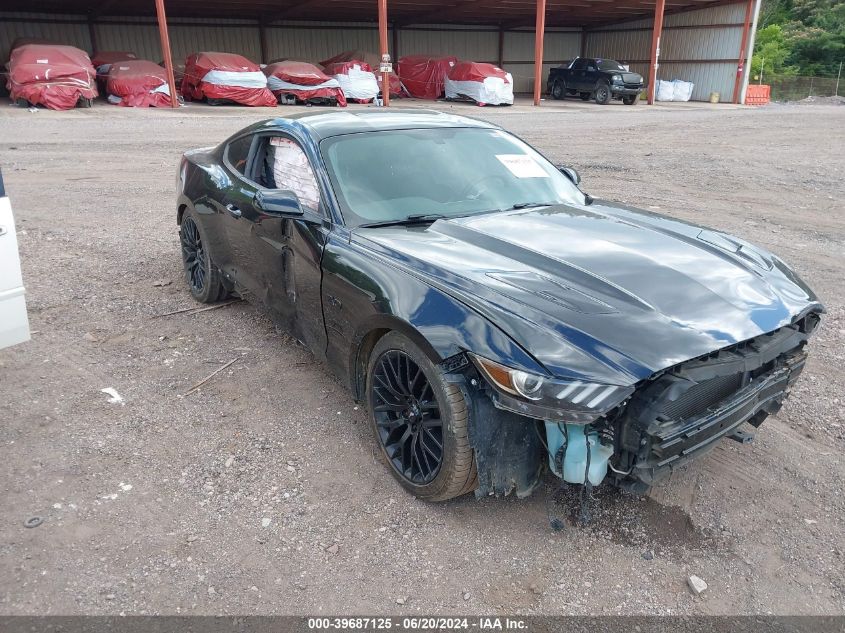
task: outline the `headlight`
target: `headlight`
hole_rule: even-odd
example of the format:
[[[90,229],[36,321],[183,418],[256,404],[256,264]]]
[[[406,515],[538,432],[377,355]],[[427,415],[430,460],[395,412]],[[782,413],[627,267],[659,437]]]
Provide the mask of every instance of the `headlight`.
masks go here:
[[[621,403],[633,393],[634,387],[573,380],[561,380],[511,368],[475,355],[471,355],[477,367],[494,389],[494,402],[498,407],[536,418],[578,424],[591,423]]]
[[[612,76],[612,80],[615,84],[616,83],[622,82],[622,76],[617,74],[616,74]]]

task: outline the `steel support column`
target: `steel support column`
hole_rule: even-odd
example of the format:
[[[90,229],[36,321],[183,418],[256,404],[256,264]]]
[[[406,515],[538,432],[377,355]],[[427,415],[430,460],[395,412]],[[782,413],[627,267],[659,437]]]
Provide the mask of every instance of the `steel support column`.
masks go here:
[[[756,33],[758,25],[762,1],[756,0],[755,3],[753,17],[751,25],[747,50],[747,56],[748,62],[745,66],[745,71],[742,80],[739,98],[739,103],[744,104],[750,76],[750,61],[753,55]]]
[[[266,31],[264,20],[259,20],[258,24],[259,44],[261,63],[267,64],[269,61],[269,56],[267,44]]]
[[[500,25],[498,32],[497,57],[497,65],[501,68],[504,62],[504,42],[505,34],[504,27]]]
[[[378,0],[378,18],[379,30],[380,52],[380,59],[384,60],[386,55],[388,55],[388,37],[387,14],[387,0]],[[389,73],[382,71],[382,94],[384,106],[390,106],[390,92]]]
[[[534,73],[534,81],[533,102],[535,106],[539,105],[541,97],[543,66],[543,52],[546,6],[546,0],[537,0],[536,11],[535,38],[535,47],[534,60],[535,64]]]
[[[164,59],[168,85],[170,93],[171,108],[179,108],[178,95],[175,83],[172,58],[164,4],[164,0],[155,0],[157,17],[162,51]]]
[[[648,97],[648,104],[652,105],[655,101],[656,90],[657,72],[659,65],[660,43],[661,38],[665,7],[665,0],[657,0],[655,8],[651,48],[649,74]]]
[[[747,0],[744,21],[738,58],[736,74],[732,97],[732,103],[736,104],[739,102],[741,87],[745,69],[745,65],[747,60],[747,48],[753,8],[755,0]]]
[[[94,14],[90,13],[87,16],[87,23],[89,34],[89,38],[91,43],[91,47],[92,56],[96,54],[99,50],[99,47],[96,29]]]

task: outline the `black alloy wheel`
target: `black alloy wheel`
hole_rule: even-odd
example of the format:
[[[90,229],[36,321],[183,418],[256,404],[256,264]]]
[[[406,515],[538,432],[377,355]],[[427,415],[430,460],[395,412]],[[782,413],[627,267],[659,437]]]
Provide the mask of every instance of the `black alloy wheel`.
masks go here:
[[[207,257],[199,230],[193,219],[189,217],[183,221],[180,233],[183,260],[187,278],[192,293],[202,293],[208,277],[208,264]]]
[[[565,85],[562,81],[559,80],[554,82],[551,93],[553,98],[556,100],[560,100],[564,98],[566,92]]]
[[[425,485],[434,480],[439,472],[443,459],[443,424],[439,406],[432,387],[422,370],[411,357],[399,350],[389,350],[380,356],[375,366],[372,389],[373,412],[378,432],[378,437],[391,464],[397,473],[414,485]]]
[[[444,371],[408,337],[396,331],[386,333],[376,342],[367,359],[366,393],[370,422],[382,456],[389,466],[391,473],[406,490],[425,501],[443,501],[473,491],[478,484],[475,456],[469,437],[469,418],[471,406],[460,387],[448,379]]]
[[[192,210],[185,210],[180,227],[180,244],[185,275],[192,297],[202,303],[212,303],[228,297],[229,291],[222,282],[220,270],[213,264],[213,258],[203,229]]]

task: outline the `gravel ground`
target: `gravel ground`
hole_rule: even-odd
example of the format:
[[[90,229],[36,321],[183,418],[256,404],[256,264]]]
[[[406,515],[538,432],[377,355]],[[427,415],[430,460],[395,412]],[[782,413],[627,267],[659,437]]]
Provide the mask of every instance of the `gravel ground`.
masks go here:
[[[578,168],[590,193],[726,230],[769,248],[794,265],[830,310],[812,346],[808,368],[782,412],[765,423],[751,446],[727,441],[644,498],[598,488],[591,525],[551,532],[546,509],[566,515],[576,503],[577,489],[569,489],[550,503],[554,480],[527,500],[464,498],[433,506],[404,494],[381,463],[363,410],[310,354],[274,327],[260,306],[241,303],[193,315],[157,316],[193,305],[181,280],[173,202],[176,160],[188,148],[212,144],[272,111],[194,106],[175,112],[100,107],[63,113],[3,107],[0,111],[0,160],[17,220],[34,341],[0,352],[0,614],[488,613],[555,614],[840,614],[845,612],[845,461],[845,285],[843,281],[845,108],[834,105],[774,105],[757,109],[694,106],[600,107],[573,101],[532,110],[442,105],[445,109],[488,118],[523,136],[553,159]],[[181,394],[232,358],[238,361],[190,396]],[[696,598],[686,584],[693,573],[710,586]],[[34,514],[45,517],[42,526],[27,530],[22,523]],[[108,403],[107,386],[121,393],[126,405]]]

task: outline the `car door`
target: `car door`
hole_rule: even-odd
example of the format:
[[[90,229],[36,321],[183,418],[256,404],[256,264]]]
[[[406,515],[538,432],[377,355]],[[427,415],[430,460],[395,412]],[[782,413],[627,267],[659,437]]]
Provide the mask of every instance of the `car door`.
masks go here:
[[[567,86],[576,89],[580,91],[586,89],[584,88],[585,80],[584,75],[586,67],[586,63],[584,58],[578,58],[573,63],[570,73],[572,80],[572,86]]]
[[[213,207],[213,213],[201,214],[201,220],[206,227],[206,238],[211,241],[210,248],[215,264],[229,280],[234,280],[241,286],[252,291],[256,285],[246,277],[246,266],[239,254],[233,252],[231,243],[232,223],[240,217],[243,209],[247,209],[251,204],[256,192],[255,185],[247,179],[246,174],[251,161],[254,157],[253,147],[258,139],[253,132],[232,139],[222,151],[221,178],[211,178],[212,185],[205,190],[209,200],[205,204]]]
[[[584,90],[593,91],[599,78],[599,73],[596,61],[592,59],[586,60],[586,69],[584,75]]]
[[[5,195],[2,174],[0,172],[0,349],[26,341],[30,339],[29,325],[24,296],[25,290],[23,286],[15,228],[10,201]]]
[[[235,209],[228,209],[227,232],[237,281],[265,303],[277,320],[316,354],[324,355],[326,339],[320,295],[322,254],[331,226],[324,212],[325,206],[311,161],[299,141],[290,135],[275,132],[256,135],[244,180],[230,203]],[[285,217],[265,211],[261,205],[261,197],[272,197],[274,191],[291,191],[297,194],[304,213],[302,217]]]

